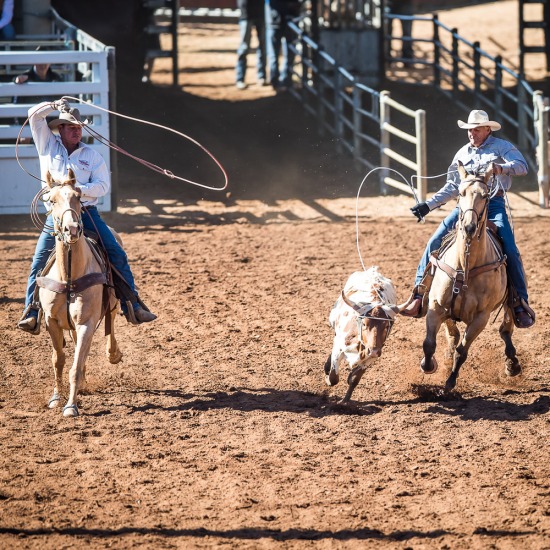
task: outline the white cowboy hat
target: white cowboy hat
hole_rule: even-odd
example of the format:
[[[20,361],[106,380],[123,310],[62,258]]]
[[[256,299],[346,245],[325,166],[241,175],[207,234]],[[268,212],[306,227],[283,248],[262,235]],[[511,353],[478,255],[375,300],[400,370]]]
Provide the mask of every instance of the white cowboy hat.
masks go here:
[[[70,124],[82,126],[88,124],[88,120],[81,121],[79,109],[74,108],[67,112],[61,112],[58,118],[53,120],[48,123],[49,128],[53,130],[62,124]]]
[[[469,115],[467,123],[460,120],[456,121],[460,129],[471,129],[479,127],[486,126],[490,127],[492,130],[496,131],[501,129],[501,126],[498,122],[489,120],[489,116],[485,111],[481,110],[472,110]]]

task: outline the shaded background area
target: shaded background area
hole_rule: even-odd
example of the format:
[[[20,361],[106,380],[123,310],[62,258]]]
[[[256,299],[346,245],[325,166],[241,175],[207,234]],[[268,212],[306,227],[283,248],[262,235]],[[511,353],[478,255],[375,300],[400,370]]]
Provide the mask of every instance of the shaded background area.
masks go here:
[[[182,24],[180,33],[180,86],[170,87],[171,75],[166,60],[158,60],[153,86],[141,84],[144,35],[140,1],[124,1],[113,14],[108,2],[101,0],[93,5],[78,5],[62,0],[52,3],[62,16],[104,42],[115,46],[117,53],[117,110],[122,113],[174,128],[193,137],[215,154],[229,174],[230,184],[225,201],[255,198],[271,202],[277,199],[323,197],[354,197],[365,171],[356,167],[349,155],[337,152],[334,138],[319,136],[316,119],[306,115],[301,105],[289,96],[269,94],[252,88],[237,96],[234,90],[225,89],[228,74],[232,77],[238,42],[237,25],[226,25],[216,29],[202,28],[204,42],[200,50],[189,51],[188,39],[201,31],[200,24]],[[119,119],[118,126],[118,143],[127,150],[187,178],[217,187],[223,183],[221,175],[200,149],[177,136]],[[454,153],[466,140],[465,132],[457,130],[456,120],[468,116],[452,102],[432,89],[387,81],[382,87],[390,90],[392,97],[415,109],[427,110],[428,140],[428,173],[432,175],[444,173]],[[153,192],[158,200],[175,199],[190,203],[199,199],[220,200],[220,193],[180,184],[154,173],[119,155],[119,204],[125,206],[127,200]],[[200,78],[202,87],[211,87],[211,98],[196,93],[187,83],[191,77]],[[515,190],[536,190],[536,178],[532,175],[514,182]],[[366,194],[378,194],[378,185],[374,182],[362,191]],[[429,192],[439,189],[443,179],[429,181]],[[226,41],[213,42],[217,34],[225,32]],[[253,53],[249,57],[249,71],[253,73]],[[105,13],[109,13],[109,23],[105,24]]]

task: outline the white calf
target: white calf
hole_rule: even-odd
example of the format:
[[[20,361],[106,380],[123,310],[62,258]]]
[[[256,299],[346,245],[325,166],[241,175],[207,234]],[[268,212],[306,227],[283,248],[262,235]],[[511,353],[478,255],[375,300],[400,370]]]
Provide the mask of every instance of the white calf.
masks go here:
[[[342,361],[346,359],[351,369],[348,379],[348,390],[343,400],[345,402],[349,401],[353,391],[359,382],[367,367],[380,357],[382,348],[389,334],[399,308],[395,305],[397,297],[395,288],[391,280],[382,275],[376,265],[366,271],[354,272],[349,278],[340,297],[335,304],[329,316],[329,322],[335,332],[333,349],[325,365],[326,384],[330,386],[336,385],[339,381],[339,372]]]

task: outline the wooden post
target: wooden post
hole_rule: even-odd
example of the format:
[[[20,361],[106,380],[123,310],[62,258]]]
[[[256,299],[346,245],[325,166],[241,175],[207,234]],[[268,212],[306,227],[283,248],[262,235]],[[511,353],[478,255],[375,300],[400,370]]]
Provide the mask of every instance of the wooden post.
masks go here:
[[[385,100],[390,97],[390,91],[382,91],[380,94],[380,143],[381,147],[380,166],[387,169],[385,170],[381,170],[380,183],[380,191],[382,195],[387,195],[387,186],[384,181],[389,174],[390,160],[389,156],[385,153],[385,149],[390,147],[390,133],[385,128],[385,124],[390,124],[390,109]]]
[[[426,112],[423,110],[416,110],[415,115],[416,151],[417,167],[417,174],[418,178],[417,187],[418,200],[423,203],[426,199],[427,193],[427,161],[426,138]]]

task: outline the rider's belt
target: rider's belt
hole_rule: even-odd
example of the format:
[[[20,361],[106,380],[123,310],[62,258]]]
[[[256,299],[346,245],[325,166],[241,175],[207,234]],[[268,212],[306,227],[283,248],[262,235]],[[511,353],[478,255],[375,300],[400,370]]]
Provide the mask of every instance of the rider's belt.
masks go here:
[[[495,197],[504,197],[504,191],[501,189],[499,189],[495,195]]]

